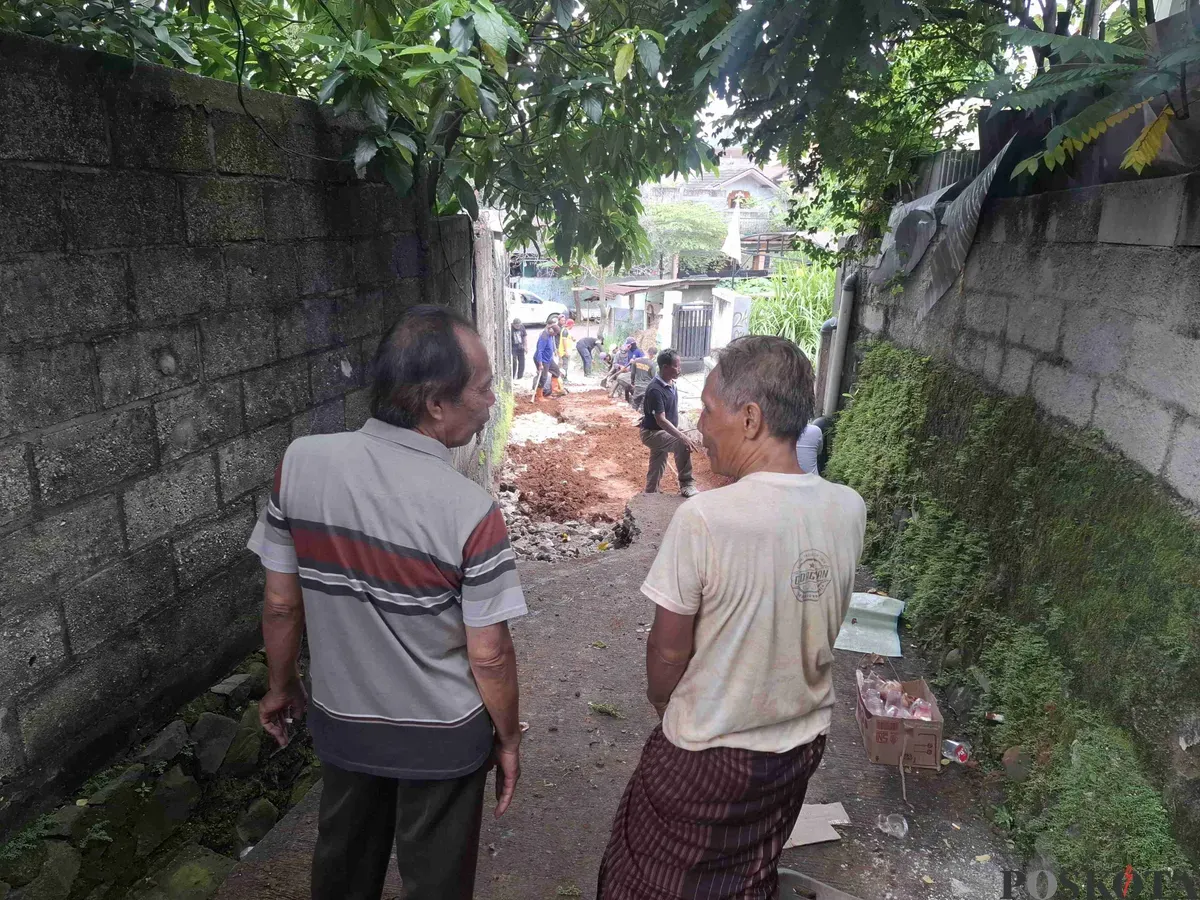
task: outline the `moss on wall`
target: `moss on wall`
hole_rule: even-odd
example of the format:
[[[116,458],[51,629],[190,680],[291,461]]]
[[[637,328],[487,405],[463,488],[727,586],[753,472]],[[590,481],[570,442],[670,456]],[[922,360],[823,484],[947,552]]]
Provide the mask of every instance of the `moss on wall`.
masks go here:
[[[1156,481],[1102,446],[1095,435],[1051,424],[1028,399],[992,395],[973,376],[886,343],[867,348],[852,402],[839,420],[828,476],[855,486],[870,507],[866,558],[893,594],[908,601],[905,618],[915,640],[933,660],[957,648],[966,668],[944,680],[960,679],[986,691],[986,707],[1007,716],[1000,729],[983,725],[984,702],[976,705],[973,731],[986,757],[995,761],[1006,748],[1019,743],[1033,758],[1033,774],[1023,783],[1012,783],[1009,806],[998,814],[1028,850],[1049,851],[1065,866],[1123,862],[1149,868],[1179,863],[1183,856],[1168,827],[1168,806],[1161,797],[1171,784],[1168,741],[1179,715],[1196,709],[1200,677],[1200,534],[1186,513]],[[1193,809],[1170,808],[1177,834],[1193,851],[1200,846]]]

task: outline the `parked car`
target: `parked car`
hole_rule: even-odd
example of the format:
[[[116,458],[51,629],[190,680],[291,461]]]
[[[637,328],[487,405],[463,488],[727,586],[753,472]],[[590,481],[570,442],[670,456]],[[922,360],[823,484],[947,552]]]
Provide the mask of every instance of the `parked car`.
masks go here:
[[[505,290],[509,319],[518,318],[526,325],[535,325],[544,326],[547,318],[552,314],[556,313],[564,317],[569,315],[569,309],[563,304],[558,302],[546,300],[531,292],[511,288]]]

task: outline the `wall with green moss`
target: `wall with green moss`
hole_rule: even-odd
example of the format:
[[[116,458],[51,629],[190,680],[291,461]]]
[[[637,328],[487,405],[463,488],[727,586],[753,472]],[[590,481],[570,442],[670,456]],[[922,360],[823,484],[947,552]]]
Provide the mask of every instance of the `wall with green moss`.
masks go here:
[[[1033,761],[1033,774],[1022,783],[1010,782],[1010,801],[997,815],[1028,851],[1050,852],[1064,867],[1127,862],[1146,869],[1178,864],[1185,852],[1200,849],[1200,538],[1192,513],[1152,477],[1105,447],[1098,434],[1054,422],[1031,399],[999,396],[976,375],[883,342],[865,347],[852,399],[839,419],[828,475],[860,491],[870,510],[866,558],[884,585],[908,603],[904,620],[927,657],[963,666],[941,672],[945,687],[962,684],[977,695],[973,731],[985,758],[994,762],[1006,749],[1019,744]],[[985,727],[981,716],[986,709],[1006,715],[1003,727]]]

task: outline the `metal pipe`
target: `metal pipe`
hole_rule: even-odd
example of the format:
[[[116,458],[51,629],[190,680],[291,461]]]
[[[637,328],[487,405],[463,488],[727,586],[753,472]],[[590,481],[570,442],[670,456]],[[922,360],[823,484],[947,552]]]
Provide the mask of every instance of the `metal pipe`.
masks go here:
[[[829,356],[829,373],[825,381],[825,390],[822,414],[830,417],[836,412],[840,394],[840,380],[851,323],[859,271],[855,270],[842,278],[840,301],[837,313],[837,327],[833,337],[832,347]]]

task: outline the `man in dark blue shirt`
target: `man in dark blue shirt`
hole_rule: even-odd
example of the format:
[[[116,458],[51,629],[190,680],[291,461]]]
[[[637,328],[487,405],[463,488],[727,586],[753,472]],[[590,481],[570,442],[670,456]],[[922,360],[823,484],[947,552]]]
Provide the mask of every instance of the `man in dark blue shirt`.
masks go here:
[[[558,364],[557,344],[560,330],[558,324],[548,324],[539,336],[534,358],[538,374],[538,385],[533,392],[536,400],[539,386],[543,397],[551,397],[551,376],[562,377]]]
[[[656,493],[663,473],[666,467],[668,454],[674,455],[682,497],[693,497],[697,492],[694,483],[690,456],[692,452],[699,451],[700,447],[678,429],[678,397],[674,382],[680,373],[680,358],[676,352],[668,349],[659,353],[657,358],[658,374],[647,387],[643,401],[643,417],[640,427],[641,441],[651,451],[645,493]]]

